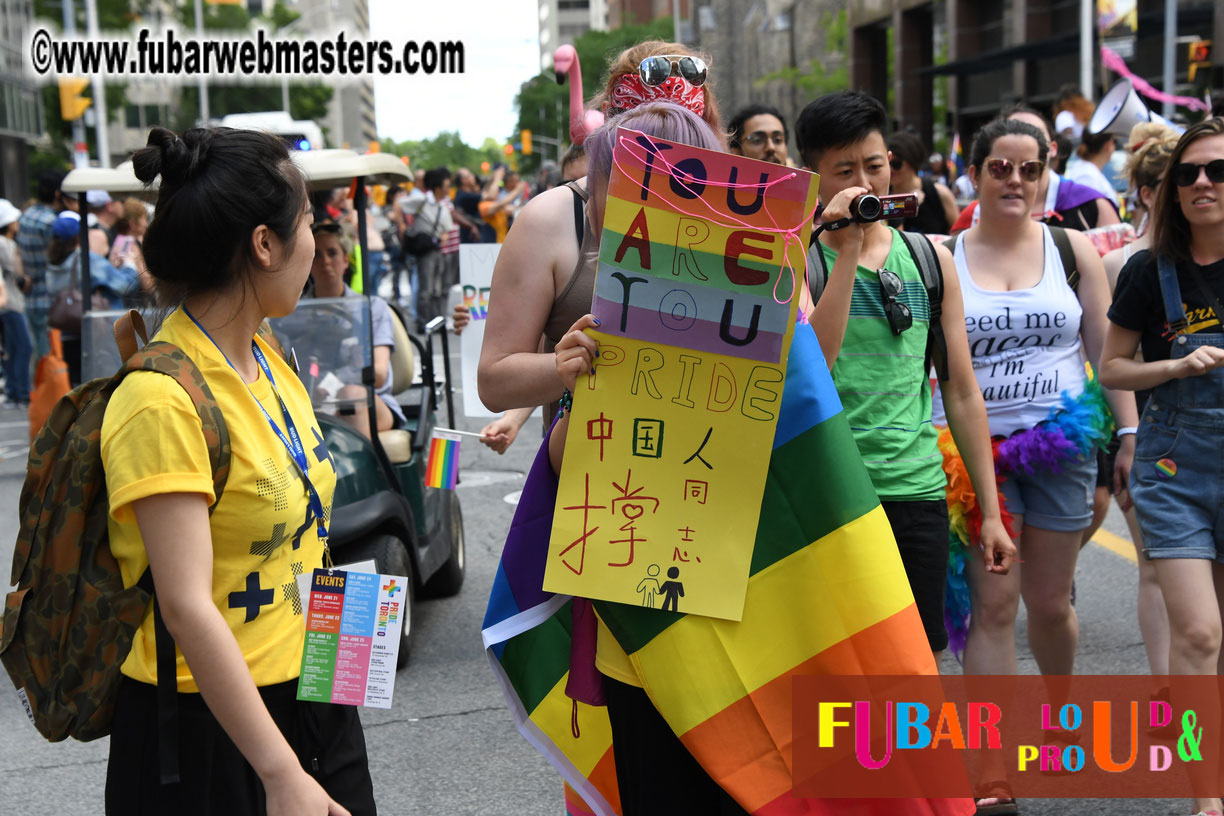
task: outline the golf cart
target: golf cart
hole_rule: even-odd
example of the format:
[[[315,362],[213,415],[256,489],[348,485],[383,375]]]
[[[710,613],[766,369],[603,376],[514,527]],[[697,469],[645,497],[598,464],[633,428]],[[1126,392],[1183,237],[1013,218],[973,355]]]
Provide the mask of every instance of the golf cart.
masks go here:
[[[371,301],[369,296],[358,297],[302,299],[292,315],[270,321],[277,338],[311,395],[320,428],[338,477],[329,523],[329,542],[335,564],[342,565],[373,559],[380,573],[407,576],[409,581],[398,664],[401,669],[408,660],[414,636],[412,605],[416,597],[439,597],[457,594],[463,585],[465,566],[463,523],[459,499],[454,491],[425,487],[424,472],[436,413],[445,400],[449,422],[454,422],[446,331],[441,316],[430,323],[423,341],[408,334],[403,317],[390,303],[395,347],[389,363],[397,400],[407,420],[403,427],[366,437],[349,423],[357,410],[367,414],[370,428],[376,428]],[[354,204],[359,217],[360,256],[365,264],[365,184],[369,178],[408,178],[405,166],[393,157],[379,154],[360,156],[351,151],[327,150],[292,154],[312,191],[347,185],[356,179]],[[83,377],[110,376],[120,365],[111,332],[120,312],[86,312],[83,324]],[[335,384],[363,387],[364,399],[337,400]],[[434,370],[434,337],[440,337],[445,373],[444,381]]]

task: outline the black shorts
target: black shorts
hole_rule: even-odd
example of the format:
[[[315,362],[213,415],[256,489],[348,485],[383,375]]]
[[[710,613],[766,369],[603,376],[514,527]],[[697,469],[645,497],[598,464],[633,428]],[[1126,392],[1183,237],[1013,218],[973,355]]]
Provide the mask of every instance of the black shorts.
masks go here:
[[[1120,438],[1115,435],[1111,440],[1106,450],[1097,452],[1097,462],[1098,468],[1096,486],[1106,488],[1112,496],[1114,492],[1113,473],[1116,457],[1120,447]]]
[[[949,521],[946,500],[927,501],[880,501],[893,531],[912,592],[932,651],[942,651],[948,646],[948,639],[944,619],[946,579],[949,553]]]
[[[613,749],[623,816],[643,816],[647,814],[701,814],[705,816],[747,816],[746,812],[705,771],[676,736],[642,689],[604,676],[603,680],[613,740]]]
[[[106,814],[129,816],[172,814],[176,816],[256,816],[265,812],[264,790],[256,773],[223,730],[199,694],[179,694],[179,762],[181,781],[173,785],[161,786],[156,687],[124,677],[121,682],[113,720],[105,794]],[[258,689],[271,715],[306,770],[331,797],[357,816],[373,816],[376,811],[362,727],[355,707],[296,701],[297,680]]]

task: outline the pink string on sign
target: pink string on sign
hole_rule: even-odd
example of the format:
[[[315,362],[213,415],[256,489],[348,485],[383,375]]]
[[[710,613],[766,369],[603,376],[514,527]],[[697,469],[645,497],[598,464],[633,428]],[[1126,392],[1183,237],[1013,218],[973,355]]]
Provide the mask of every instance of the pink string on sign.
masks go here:
[[[778,287],[783,279],[783,270],[789,272],[792,285],[792,298],[799,289],[796,272],[789,255],[789,247],[792,241],[804,251],[805,261],[802,292],[806,292],[808,286],[806,255],[799,233],[815,219],[816,206],[795,226],[780,226],[777,217],[770,210],[769,188],[796,178],[798,174],[793,171],[762,183],[732,183],[698,178],[672,164],[649,136],[638,131],[622,127],[621,129],[647,140],[653,146],[649,149],[638,141],[618,134],[619,146],[644,165],[652,155],[656,163],[654,167],[661,167],[660,174],[672,178],[696,196],[708,212],[704,214],[682,208],[664,197],[656,196],[677,212],[692,217],[707,220],[719,226],[730,228],[737,226],[783,236],[783,261],[772,289],[772,296],[776,303],[789,303],[790,298],[783,300],[778,297]],[[691,187],[695,184],[733,190],[750,190],[763,192],[764,210],[773,227],[760,227],[716,209]],[[614,165],[629,177],[629,173],[614,153]],[[801,321],[806,322],[802,296],[799,303]],[[640,185],[645,192],[647,187]]]

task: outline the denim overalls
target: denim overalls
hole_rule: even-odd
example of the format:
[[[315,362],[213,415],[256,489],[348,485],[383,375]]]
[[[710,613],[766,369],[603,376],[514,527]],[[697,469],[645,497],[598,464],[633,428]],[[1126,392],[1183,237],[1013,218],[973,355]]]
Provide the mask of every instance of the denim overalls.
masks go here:
[[[1154,388],[1138,428],[1135,459],[1130,478],[1131,493],[1142,531],[1144,550],[1149,558],[1202,558],[1224,563],[1224,466],[1224,368],[1218,368],[1202,375],[1170,380]],[[1168,326],[1176,332],[1170,355],[1173,360],[1184,358],[1203,345],[1224,348],[1224,332],[1185,334],[1187,321],[1174,262],[1162,256],[1158,260],[1159,278]]]

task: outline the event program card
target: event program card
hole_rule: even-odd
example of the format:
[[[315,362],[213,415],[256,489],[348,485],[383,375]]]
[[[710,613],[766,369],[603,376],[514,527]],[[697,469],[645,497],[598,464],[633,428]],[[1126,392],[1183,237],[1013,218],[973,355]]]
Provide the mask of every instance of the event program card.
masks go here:
[[[306,635],[297,698],[301,700],[384,708],[391,706],[402,623],[402,607],[407,594],[407,578],[352,571],[315,569],[311,578],[306,620]]]

